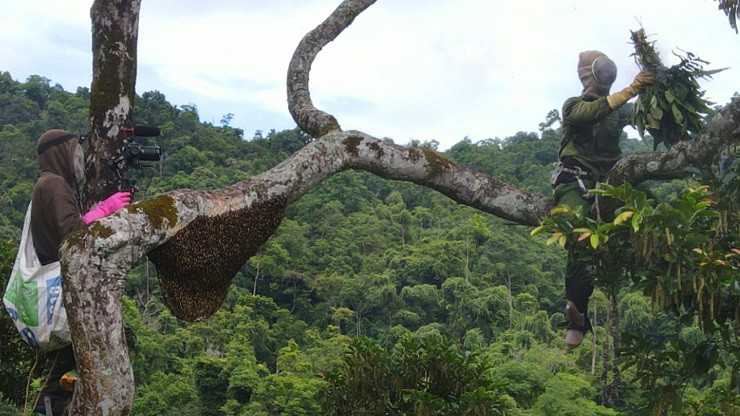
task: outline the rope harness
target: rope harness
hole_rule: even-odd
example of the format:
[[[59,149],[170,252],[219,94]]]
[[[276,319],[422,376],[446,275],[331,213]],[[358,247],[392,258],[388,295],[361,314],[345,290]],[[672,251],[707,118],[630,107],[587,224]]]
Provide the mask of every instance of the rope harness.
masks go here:
[[[599,175],[592,171],[582,169],[580,166],[568,167],[561,161],[554,163],[554,170],[551,178],[551,182],[553,186],[557,185],[557,181],[561,173],[569,173],[575,178],[580,188],[584,193],[584,197],[588,198],[592,197],[588,193],[589,190],[583,181],[583,178],[592,179],[594,180],[595,185],[594,189],[601,189],[600,184]],[[596,212],[597,220],[602,221],[600,210],[600,206],[599,195],[592,195],[595,199],[594,203]]]

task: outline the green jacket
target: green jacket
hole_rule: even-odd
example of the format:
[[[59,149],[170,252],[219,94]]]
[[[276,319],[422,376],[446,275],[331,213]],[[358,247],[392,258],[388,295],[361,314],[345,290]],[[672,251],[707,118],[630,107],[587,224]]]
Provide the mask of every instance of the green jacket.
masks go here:
[[[564,103],[562,112],[563,116],[562,127],[563,140],[559,154],[560,158],[568,156],[573,157],[581,163],[595,170],[600,174],[606,173],[622,156],[619,141],[624,127],[628,124],[633,107],[631,103],[626,104],[617,110],[611,110],[605,96],[592,101],[587,100],[582,97],[571,97]]]

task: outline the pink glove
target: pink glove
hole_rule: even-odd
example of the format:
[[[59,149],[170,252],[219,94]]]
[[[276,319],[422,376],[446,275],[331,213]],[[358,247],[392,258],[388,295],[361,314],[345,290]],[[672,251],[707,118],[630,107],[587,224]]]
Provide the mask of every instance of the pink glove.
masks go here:
[[[131,198],[131,192],[117,192],[108,198],[99,205],[81,217],[81,218],[87,225],[96,220],[110,215],[122,208],[130,204]]]

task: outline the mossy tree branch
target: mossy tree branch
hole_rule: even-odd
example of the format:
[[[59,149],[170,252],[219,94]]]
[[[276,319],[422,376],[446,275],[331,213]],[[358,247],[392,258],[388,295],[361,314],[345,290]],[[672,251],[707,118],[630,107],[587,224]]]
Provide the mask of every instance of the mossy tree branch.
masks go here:
[[[336,119],[331,115],[316,108],[311,100],[309,88],[309,78],[312,64],[319,52],[353,22],[356,17],[373,4],[377,0],[344,0],[324,22],[306,34],[297,47],[290,62],[287,77],[287,87],[289,111],[301,129],[314,137],[320,137],[332,131],[340,131],[341,129]]]

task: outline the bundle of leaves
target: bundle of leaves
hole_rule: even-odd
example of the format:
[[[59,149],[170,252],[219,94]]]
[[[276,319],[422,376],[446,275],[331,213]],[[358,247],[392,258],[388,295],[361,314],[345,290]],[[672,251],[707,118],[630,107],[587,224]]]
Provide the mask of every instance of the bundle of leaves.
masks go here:
[[[738,33],[737,22],[737,18],[740,17],[740,0],[718,0],[718,9],[723,10],[728,17],[731,27]]]
[[[710,78],[714,74],[723,70],[705,70],[704,65],[709,63],[690,52],[679,54],[674,53],[681,61],[677,64],[667,68],[663,65],[658,52],[655,50],[654,43],[647,40],[644,28],[632,33],[632,41],[635,47],[635,58],[638,65],[644,70],[652,72],[656,75],[655,83],[646,87],[640,95],[635,105],[633,122],[643,140],[646,129],[654,140],[654,150],[662,143],[668,148],[680,141],[691,140],[703,127],[705,118],[712,115],[711,103],[703,98],[704,94],[698,83],[698,78]]]

